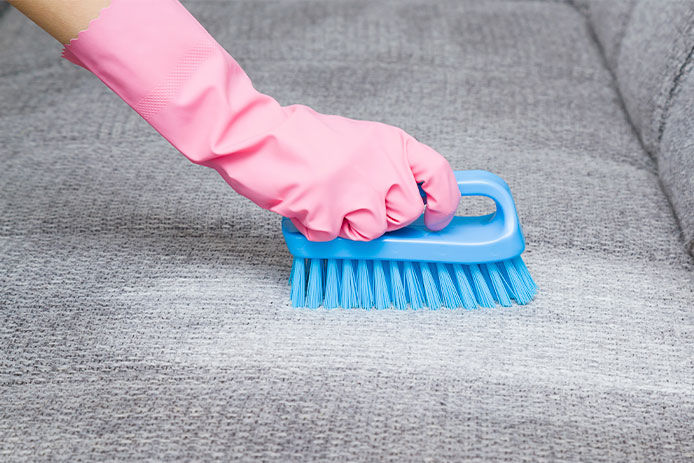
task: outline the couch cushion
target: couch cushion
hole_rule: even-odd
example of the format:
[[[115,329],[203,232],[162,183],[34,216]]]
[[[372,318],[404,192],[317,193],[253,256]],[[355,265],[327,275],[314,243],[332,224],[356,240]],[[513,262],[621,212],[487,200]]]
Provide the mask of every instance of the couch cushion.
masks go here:
[[[659,151],[658,168],[663,185],[678,216],[683,232],[686,244],[690,252],[694,255],[694,61],[690,58],[680,77],[676,87],[673,91],[672,100],[668,109],[668,116],[664,122],[663,133]]]
[[[639,131],[642,141],[649,152],[657,154],[662,129],[678,78],[694,46],[694,0],[639,0],[634,8],[621,45],[617,62],[616,73],[618,84],[628,111],[634,124]]]
[[[639,0],[620,0],[616,1],[602,0],[573,0],[578,8],[586,14],[592,26],[595,35],[601,46],[607,62],[611,69],[616,69],[620,48],[634,9]]]
[[[694,0],[624,0],[616,1],[594,0],[573,0],[577,7],[586,14],[603,51],[608,64],[616,76],[618,85],[629,115],[645,146],[650,153],[656,154],[664,122],[676,82],[694,45]]]
[[[687,77],[694,50],[694,0],[634,0],[610,2],[601,0],[579,0],[579,6],[587,15],[604,52],[607,61],[617,78],[618,87],[629,115],[647,150],[657,157],[662,183],[682,227],[687,249],[692,250],[694,231],[694,176],[691,119],[686,117],[694,104],[690,91],[680,89]],[[667,129],[668,143],[661,143]]]
[[[290,264],[276,217],[233,193],[214,171],[190,164],[94,77],[58,57],[59,46],[12,10],[0,20],[0,253],[0,459],[127,460],[140,459],[391,460],[559,461],[678,460],[692,453],[692,259],[684,252],[678,228],[659,183],[654,161],[645,153],[623,112],[614,85],[583,17],[569,5],[534,1],[257,1],[222,2],[209,0],[185,2],[248,72],[257,87],[286,103],[306,103],[321,111],[397,124],[445,154],[456,169],[488,168],[506,178],[515,196],[528,245],[525,258],[541,289],[536,301],[524,308],[464,311],[295,310],[290,307],[287,282]]]

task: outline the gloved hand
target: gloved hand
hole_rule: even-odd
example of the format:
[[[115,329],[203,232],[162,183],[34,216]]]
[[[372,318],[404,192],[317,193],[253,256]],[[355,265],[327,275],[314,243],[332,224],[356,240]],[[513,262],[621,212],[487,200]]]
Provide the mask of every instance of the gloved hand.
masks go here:
[[[452,170],[444,158],[400,129],[380,123],[320,114],[303,105],[282,107],[272,98],[256,91],[239,65],[176,0],[113,0],[83,32],[65,46],[63,56],[94,73],[191,161],[216,169],[234,189],[260,206],[290,218],[297,228],[311,240],[324,241],[339,236],[354,240],[369,240],[406,225],[417,219],[425,207],[416,186],[419,181],[427,195],[425,222],[430,229],[439,230],[449,223],[461,197]]]

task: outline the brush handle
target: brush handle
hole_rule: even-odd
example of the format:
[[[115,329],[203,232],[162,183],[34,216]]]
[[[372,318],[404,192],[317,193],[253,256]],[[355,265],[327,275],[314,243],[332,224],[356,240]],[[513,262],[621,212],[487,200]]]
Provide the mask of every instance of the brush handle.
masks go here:
[[[488,197],[495,202],[496,210],[495,214],[506,222],[508,218],[512,222],[507,225],[512,228],[516,225],[512,221],[517,221],[517,214],[514,202],[508,185],[502,178],[490,172],[481,170],[468,170],[466,171],[454,171],[456,180],[462,196],[483,196]],[[422,188],[421,184],[418,184],[420,195],[426,205],[426,194]]]
[[[494,201],[496,206],[495,219],[503,222],[503,230],[507,232],[514,230],[518,227],[518,219],[515,204],[508,184],[500,177],[490,172],[482,170],[468,170],[464,171],[455,171],[454,173],[462,196],[483,196],[488,197]]]
[[[283,219],[282,230],[290,252],[294,257],[313,258],[403,260],[448,263],[474,264],[503,261],[520,255],[526,247],[516,212],[515,204],[508,186],[500,177],[487,171],[472,170],[454,172],[462,196],[487,196],[495,202],[496,212],[481,216],[455,216],[447,227],[439,231],[431,231],[424,224],[423,216],[413,223],[403,228],[389,232],[372,241],[352,241],[340,238],[325,242],[313,242],[306,239],[293,225],[289,219]]]

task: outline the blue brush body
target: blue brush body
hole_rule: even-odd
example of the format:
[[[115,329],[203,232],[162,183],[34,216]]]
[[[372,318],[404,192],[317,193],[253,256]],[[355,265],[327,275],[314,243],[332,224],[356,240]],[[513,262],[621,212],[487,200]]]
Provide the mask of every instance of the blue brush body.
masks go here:
[[[495,200],[496,210],[493,214],[474,217],[455,217],[449,226],[438,232],[427,230],[422,217],[410,225],[371,241],[352,241],[340,238],[327,242],[310,242],[285,218],[282,223],[283,234],[294,260],[290,277],[292,306],[299,307],[387,308],[394,307],[399,309],[428,307],[434,309],[441,307],[473,309],[479,307],[511,306],[513,301],[521,305],[529,303],[537,292],[537,287],[521,257],[525,244],[513,199],[506,183],[497,176],[485,171],[460,171],[455,173],[462,196],[483,195]]]

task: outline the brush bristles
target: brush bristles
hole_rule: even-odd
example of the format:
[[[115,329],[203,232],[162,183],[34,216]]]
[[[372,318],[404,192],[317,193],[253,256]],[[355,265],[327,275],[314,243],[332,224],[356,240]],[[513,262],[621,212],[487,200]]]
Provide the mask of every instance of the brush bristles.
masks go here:
[[[437,284],[434,280],[434,277],[431,271],[429,264],[424,262],[419,263],[423,283],[426,305],[431,309],[438,309],[441,305]]]
[[[323,278],[321,260],[319,259],[311,259],[310,261],[308,285],[307,291],[306,304],[309,308],[318,308],[323,302]]]
[[[296,307],[300,307],[305,305],[305,263],[304,259],[294,258],[290,279],[291,289],[291,295],[292,305]]]
[[[511,306],[513,301],[520,305],[530,302],[538,290],[520,256],[515,258],[498,262],[468,265],[403,261],[316,259],[294,258],[290,278],[292,305],[296,307],[357,308],[374,308],[382,309],[393,307],[399,309],[428,307],[432,309],[443,307],[472,309],[479,307]]]
[[[511,305],[510,297],[508,293],[500,271],[496,263],[491,263],[486,266],[489,277],[492,283],[492,287],[494,291],[496,302],[505,307],[510,307]]]
[[[357,275],[358,297],[360,307],[374,307],[374,302],[372,284],[367,264],[365,260],[358,260],[357,267]]]
[[[479,306],[487,308],[493,308],[495,304],[487,281],[484,277],[478,264],[473,264],[469,266],[472,283],[476,297],[476,301]]]
[[[399,265],[397,261],[389,261],[390,285],[393,307],[403,310],[407,308],[407,303],[406,294],[402,279]]]
[[[352,261],[345,259],[347,260],[343,260],[342,273],[342,282],[340,296],[341,307],[348,309],[358,307],[357,290],[354,278],[354,270]]]
[[[327,308],[334,308],[339,307],[340,303],[339,298],[339,273],[337,259],[327,259],[325,292],[323,305]]]
[[[418,279],[412,262],[406,261],[405,260],[404,265],[405,283],[407,299],[412,309],[418,309],[422,307],[423,303],[423,298],[421,292],[421,284]]]
[[[462,302],[454,283],[450,272],[447,268],[445,264],[437,263],[436,266],[444,307],[453,308],[462,307]]]
[[[391,301],[388,289],[385,273],[382,262],[378,260],[373,262],[374,288],[375,305],[377,309],[384,309],[391,306]]]
[[[466,309],[473,309],[477,307],[475,296],[470,283],[470,280],[462,264],[453,264],[454,273],[458,284],[458,290],[461,297],[462,307]]]

